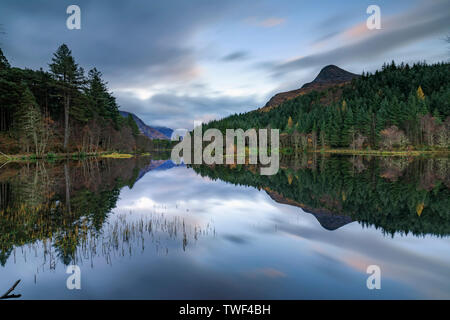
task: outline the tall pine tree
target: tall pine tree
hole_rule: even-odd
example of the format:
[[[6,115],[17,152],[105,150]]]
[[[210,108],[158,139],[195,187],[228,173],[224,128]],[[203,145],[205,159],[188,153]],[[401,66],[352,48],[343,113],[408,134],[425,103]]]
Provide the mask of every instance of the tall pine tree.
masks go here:
[[[69,125],[71,99],[74,90],[77,90],[83,82],[84,75],[83,74],[83,69],[76,64],[70,49],[63,43],[54,54],[51,64],[48,64],[53,75],[59,82],[61,84],[62,96],[64,100],[64,142],[63,146],[65,150],[67,150],[70,132]]]

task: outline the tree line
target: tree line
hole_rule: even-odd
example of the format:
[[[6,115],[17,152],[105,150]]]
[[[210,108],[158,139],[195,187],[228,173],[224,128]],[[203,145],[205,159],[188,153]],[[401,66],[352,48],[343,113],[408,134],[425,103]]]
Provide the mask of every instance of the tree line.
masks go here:
[[[286,203],[299,206],[308,212],[330,212],[329,216],[347,216],[365,226],[373,226],[380,229],[386,234],[393,236],[398,233],[403,234],[448,236],[450,232],[450,178],[448,171],[450,163],[447,158],[435,159],[418,158],[414,159],[396,158],[324,156],[311,153],[298,155],[290,159],[282,158],[279,172],[275,175],[269,176],[258,175],[259,170],[250,165],[211,166],[203,165],[192,165],[193,169],[199,174],[214,180],[218,179],[237,185],[247,186],[278,193]]]
[[[336,148],[371,149],[449,149],[450,142],[450,63],[440,63],[429,65],[425,63],[417,63],[413,65],[403,64],[397,65],[393,62],[383,65],[382,69],[373,73],[365,73],[342,89],[335,87],[322,91],[314,91],[283,103],[267,112],[257,110],[246,113],[236,114],[220,120],[216,120],[207,124],[204,129],[217,128],[224,131],[228,128],[241,128],[245,130],[251,128],[270,128],[279,129],[287,135],[290,146],[300,149]]]
[[[9,170],[8,179],[0,179],[0,266],[4,265],[15,247],[42,241],[52,243],[62,261],[67,264],[74,260],[74,254],[82,240],[80,234],[84,231],[89,230],[94,233],[100,232],[111,210],[116,207],[121,189],[126,186],[131,189],[137,180],[142,169],[148,165],[146,158],[135,157],[130,159],[104,159],[86,158],[77,162],[61,164],[41,161],[25,165],[15,164],[2,170]]]
[[[101,72],[94,67],[86,73],[76,62],[68,45],[62,44],[53,55],[49,64],[49,71],[24,69],[12,67],[0,48],[0,138],[2,142],[2,152],[11,153],[33,153],[40,156],[48,152],[78,152],[88,153],[113,150],[118,151],[149,151],[153,146],[153,142],[145,136],[141,135],[137,125],[131,116],[127,118],[122,117],[119,112],[119,107],[114,96],[109,90]]]

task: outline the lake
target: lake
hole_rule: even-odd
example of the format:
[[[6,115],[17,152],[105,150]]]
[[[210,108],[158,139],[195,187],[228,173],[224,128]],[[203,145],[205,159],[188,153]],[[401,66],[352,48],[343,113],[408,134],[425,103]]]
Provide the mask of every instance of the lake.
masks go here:
[[[293,155],[281,159],[279,172],[273,176],[260,176],[258,168],[250,165],[210,166],[177,166],[170,160],[145,157],[126,159],[92,159],[61,162],[9,163],[0,168],[0,295],[20,279],[14,293],[22,295],[22,299],[450,299],[450,159],[354,157],[310,155]],[[79,266],[81,274],[81,290],[68,290],[66,283],[69,276],[66,271],[70,264]],[[367,267],[377,265],[381,273],[381,288],[369,290]]]

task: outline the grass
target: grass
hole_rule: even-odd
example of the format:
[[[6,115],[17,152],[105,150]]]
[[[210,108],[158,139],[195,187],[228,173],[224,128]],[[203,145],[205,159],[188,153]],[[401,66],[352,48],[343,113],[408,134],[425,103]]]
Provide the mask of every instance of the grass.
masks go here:
[[[8,155],[0,152],[0,165],[9,162],[31,162],[42,159],[47,161],[52,162],[59,160],[68,159],[72,159],[77,160],[90,157],[96,157],[118,159],[125,159],[134,157],[136,155],[125,153],[112,152],[90,153],[79,152],[71,153],[58,153],[50,152],[44,155],[38,157],[34,154],[24,154]],[[151,153],[147,152],[139,155],[140,156],[151,156]]]
[[[101,155],[101,157],[106,158],[122,159],[125,158],[131,158],[134,156],[131,154],[127,154],[115,153],[112,153],[108,154]]]
[[[450,150],[395,150],[391,151],[383,150],[364,150],[342,149],[319,149],[315,151],[311,151],[309,152],[326,153],[337,154],[360,155],[371,155],[394,156],[418,156],[430,154],[435,154],[448,155],[450,154]]]
[[[41,159],[46,161],[53,162],[58,160],[71,159],[77,160],[90,157],[94,157],[119,158],[130,158],[134,156],[130,154],[110,153],[86,153],[82,152],[68,153],[58,153],[50,152],[44,155],[38,157],[34,154],[25,154],[7,155],[0,152],[0,164],[11,162],[33,162]]]

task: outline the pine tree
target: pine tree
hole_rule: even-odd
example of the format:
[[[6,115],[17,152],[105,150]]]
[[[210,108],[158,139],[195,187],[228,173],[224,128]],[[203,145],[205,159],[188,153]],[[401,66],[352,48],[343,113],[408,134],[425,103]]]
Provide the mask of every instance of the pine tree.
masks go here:
[[[369,138],[371,130],[371,119],[369,110],[361,108],[357,108],[355,113],[354,116],[355,120],[356,130],[364,136]]]
[[[69,118],[71,102],[72,92],[78,89],[83,82],[84,77],[82,68],[79,68],[75,61],[69,48],[63,43],[54,54],[51,65],[49,64],[53,76],[62,84],[62,88],[64,101],[64,123],[65,127],[64,134],[64,149],[67,150],[69,139]]]
[[[355,121],[353,112],[351,108],[348,108],[346,113],[344,114],[343,131],[342,137],[342,141],[341,141],[343,146],[349,146],[354,140],[356,136]]]
[[[15,130],[18,135],[23,141],[27,147],[27,150],[30,144],[34,144],[35,148],[35,153],[39,155],[38,139],[42,129],[42,120],[39,108],[31,91],[26,87],[23,92],[22,96],[20,100],[20,106],[18,110],[14,116],[14,126]]]
[[[89,97],[92,101],[93,105],[93,110],[95,114],[105,117],[106,115],[106,107],[109,102],[108,99],[106,84],[102,79],[102,73],[95,68],[94,68],[89,71],[88,76],[88,86],[86,92]]]
[[[127,125],[132,129],[132,133],[134,137],[138,136],[140,132],[140,131],[136,123],[131,114],[129,114],[127,118]]]
[[[341,109],[344,113],[347,109],[347,103],[344,99],[342,102],[342,106]]]
[[[327,139],[332,147],[337,147],[341,146],[342,127],[341,126],[341,118],[339,110],[340,109],[334,108],[333,112],[330,115],[327,126],[329,128],[328,131],[328,135]]]
[[[0,71],[2,71],[10,68],[10,65],[8,61],[4,55],[2,50],[1,49],[0,47]]]
[[[441,124],[442,122],[442,120],[440,116],[439,111],[435,108],[433,112],[433,117],[438,124]]]
[[[322,148],[326,148],[325,147],[327,144],[328,143],[327,138],[326,124],[325,120],[321,120],[323,121],[320,123],[319,143],[321,144]]]

